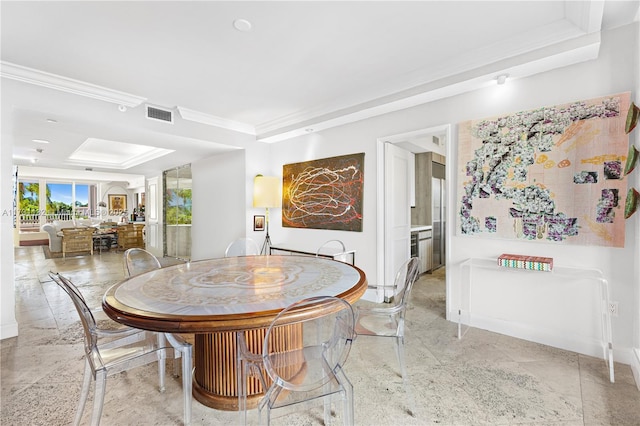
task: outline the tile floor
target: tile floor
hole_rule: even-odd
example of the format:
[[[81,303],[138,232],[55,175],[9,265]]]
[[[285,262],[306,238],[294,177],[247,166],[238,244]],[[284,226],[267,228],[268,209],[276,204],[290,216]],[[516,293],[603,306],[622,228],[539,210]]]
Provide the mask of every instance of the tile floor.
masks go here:
[[[616,425],[640,425],[640,395],[628,365],[616,365],[616,384],[609,383],[607,367],[602,360],[472,328],[461,341],[456,338],[456,325],[444,319],[444,282],[441,271],[423,276],[415,285],[407,318],[407,360],[413,393],[417,403],[416,418],[406,414],[407,403],[391,341],[362,337],[356,341],[345,369],[355,389],[355,424],[360,425]],[[79,286],[92,307],[99,307],[104,289],[124,276],[121,254],[111,252],[65,259],[45,259],[41,247],[22,247],[15,250],[16,313],[20,329],[19,337],[1,340],[1,408],[0,425],[66,425],[72,423],[83,373],[82,336],[77,316],[67,296],[47,276],[49,270],[63,273]],[[157,368],[152,365],[108,378],[102,425],[181,425],[182,411],[180,379],[168,377],[166,393],[157,392]],[[238,423],[237,414],[210,409],[193,400],[193,425],[234,425]],[[277,419],[272,424],[287,425],[305,425],[322,424],[321,415],[301,413],[297,416]],[[91,396],[82,423],[89,424]],[[252,411],[250,421],[256,420]]]

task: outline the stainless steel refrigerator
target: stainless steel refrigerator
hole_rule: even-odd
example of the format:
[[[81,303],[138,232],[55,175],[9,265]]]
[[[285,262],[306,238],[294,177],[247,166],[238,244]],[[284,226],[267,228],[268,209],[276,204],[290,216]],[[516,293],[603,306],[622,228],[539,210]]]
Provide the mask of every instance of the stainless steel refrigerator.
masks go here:
[[[432,205],[433,246],[432,270],[445,265],[445,252],[446,206],[446,198],[445,165],[434,162],[432,164],[432,195],[431,199]]]

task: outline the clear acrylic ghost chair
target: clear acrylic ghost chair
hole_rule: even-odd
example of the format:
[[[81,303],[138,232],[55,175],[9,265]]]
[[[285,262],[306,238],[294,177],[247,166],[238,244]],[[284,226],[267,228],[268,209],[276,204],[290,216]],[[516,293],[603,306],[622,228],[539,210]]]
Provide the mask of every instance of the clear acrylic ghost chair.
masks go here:
[[[327,254],[331,255],[334,259],[339,260],[345,262],[347,261],[346,254],[346,247],[344,243],[340,240],[336,239],[332,239],[325,242],[320,246],[316,252],[316,258],[323,254]]]
[[[90,389],[91,380],[93,377],[96,383],[95,388],[93,410],[91,420],[91,425],[99,425],[102,412],[107,377],[125,371],[154,362],[164,362],[167,347],[159,347],[155,334],[130,328],[123,330],[99,330],[96,321],[84,298],[75,285],[62,275],[50,272],[50,276],[70,297],[79,315],[84,331],[85,355],[85,368],[83,384],[80,398],[73,424],[79,426]],[[102,339],[107,337],[111,339]]]
[[[189,425],[191,418],[191,391],[192,369],[192,345],[178,334],[166,333],[157,333],[158,343],[159,346],[165,346],[165,339],[168,340],[171,346],[174,350],[174,374],[177,378],[181,369],[182,378],[184,413],[184,423]],[[124,251],[124,258],[125,270],[128,277],[132,277],[147,272],[158,269],[162,267],[159,261],[153,254],[142,248],[131,248]],[[164,377],[164,362],[159,365],[159,370],[161,377]],[[182,358],[181,366],[179,358]]]
[[[261,350],[262,346],[262,330],[247,330],[237,332],[236,359],[237,388],[238,398],[238,411],[240,416],[239,425],[247,425],[247,397],[248,393],[255,394],[262,392],[268,388],[265,376]],[[255,343],[254,347],[260,345],[260,353],[253,353],[249,348],[248,341]]]
[[[258,255],[260,254],[260,250],[254,240],[250,238],[239,238],[230,243],[227,247],[225,251],[225,257],[245,256]]]
[[[382,289],[393,294],[389,302],[377,307],[368,307],[356,306],[356,315],[357,319],[355,329],[358,336],[370,336],[394,338],[396,350],[404,386],[408,401],[410,414],[415,417],[415,405],[406,370],[404,340],[405,315],[411,290],[418,276],[419,268],[419,259],[414,257],[405,262],[396,274],[393,286],[381,286],[372,288]]]
[[[353,425],[353,387],[343,371],[343,366],[348,356],[354,337],[354,313],[350,304],[339,298],[327,296],[321,296],[306,299],[291,305],[279,313],[269,327],[264,338],[262,356],[248,352],[243,332],[238,333],[238,343],[239,404],[243,423],[246,418],[246,379],[252,375],[257,376],[266,390],[258,405],[260,420],[263,420],[263,411],[267,411],[267,424],[269,424],[274,410],[321,399],[324,403],[324,424],[329,425],[331,421],[331,397],[337,395],[341,396],[343,407],[343,420],[345,425]]]
[[[133,248],[125,250],[123,257],[126,274],[129,277],[135,276],[152,270],[159,269],[162,267],[158,259],[153,254],[146,250],[141,248]]]

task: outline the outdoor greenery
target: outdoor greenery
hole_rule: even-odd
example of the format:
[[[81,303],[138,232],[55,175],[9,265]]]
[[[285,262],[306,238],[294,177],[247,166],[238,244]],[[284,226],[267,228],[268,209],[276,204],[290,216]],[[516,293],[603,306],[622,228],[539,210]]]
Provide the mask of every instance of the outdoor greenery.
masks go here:
[[[31,182],[19,182],[19,206],[22,214],[37,214],[40,212],[39,197],[39,183]],[[72,205],[59,201],[51,201],[51,190],[47,184],[46,191],[46,214],[72,213]],[[82,203],[76,200],[76,207],[87,207],[88,203]]]
[[[192,211],[191,206],[192,193],[191,189],[168,189],[167,193],[165,210],[166,214],[166,222],[169,224],[191,224]]]

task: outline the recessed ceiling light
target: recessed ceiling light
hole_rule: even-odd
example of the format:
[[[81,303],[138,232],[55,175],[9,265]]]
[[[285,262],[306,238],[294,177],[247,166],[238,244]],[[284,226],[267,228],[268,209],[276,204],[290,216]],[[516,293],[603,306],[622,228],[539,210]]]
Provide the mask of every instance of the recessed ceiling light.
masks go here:
[[[119,104],[118,109],[121,112],[125,112],[127,111],[127,107],[124,105],[120,105]]]
[[[496,78],[498,86],[499,85],[505,84],[506,81],[509,75],[507,74],[501,74]]]
[[[57,123],[57,120],[50,118],[49,118],[45,120],[48,122],[51,123]]]
[[[37,143],[48,144],[49,142],[48,140],[40,139],[33,139],[32,141]]]
[[[245,19],[236,19],[233,23],[234,28],[239,31],[243,32],[247,32],[251,31],[252,27],[252,23]]]

